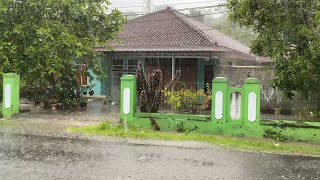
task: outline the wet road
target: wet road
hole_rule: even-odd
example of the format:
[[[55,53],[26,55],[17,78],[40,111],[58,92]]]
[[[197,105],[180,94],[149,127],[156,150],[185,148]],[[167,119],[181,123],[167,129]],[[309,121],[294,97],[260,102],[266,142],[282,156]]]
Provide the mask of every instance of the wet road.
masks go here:
[[[8,133],[0,133],[0,179],[26,179],[30,180],[37,179],[118,179],[189,179],[282,179],[320,179],[320,158],[305,157],[239,152],[197,143],[183,143],[157,142],[158,145],[138,144],[134,143],[100,139],[79,139],[50,137],[29,135],[15,135]]]

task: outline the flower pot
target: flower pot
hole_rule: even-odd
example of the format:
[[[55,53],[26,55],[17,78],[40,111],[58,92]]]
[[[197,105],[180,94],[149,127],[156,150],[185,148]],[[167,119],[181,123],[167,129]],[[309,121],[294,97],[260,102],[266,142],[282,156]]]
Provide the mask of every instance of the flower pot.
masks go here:
[[[87,95],[87,91],[82,91],[83,96],[84,95]]]
[[[80,107],[82,108],[87,107],[87,102],[83,101],[81,102],[80,103]]]
[[[94,91],[92,90],[90,90],[89,93],[90,96],[93,96],[94,95]]]

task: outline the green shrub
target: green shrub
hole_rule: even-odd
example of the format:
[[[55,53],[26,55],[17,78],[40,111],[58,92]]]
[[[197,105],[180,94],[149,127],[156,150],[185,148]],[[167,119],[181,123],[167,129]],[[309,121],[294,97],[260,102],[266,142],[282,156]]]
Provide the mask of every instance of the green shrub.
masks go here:
[[[279,141],[283,141],[287,140],[284,135],[281,134],[281,131],[278,132],[273,130],[274,129],[267,129],[266,128],[265,133],[263,136],[264,138],[268,138],[277,140]]]
[[[298,116],[301,118],[316,118],[320,117],[320,110],[317,108],[306,108],[301,112],[299,112]]]
[[[166,89],[164,92],[165,98],[165,103],[169,104],[175,111],[186,111],[193,112],[196,110],[205,110],[211,107],[211,94],[205,94],[203,90],[194,91],[189,89],[184,89],[177,91],[170,92],[172,91]]]
[[[184,126],[184,122],[182,121],[178,121],[174,124],[176,124],[176,131],[179,132],[184,132],[185,130]]]
[[[72,99],[68,98],[64,100],[63,99],[63,104],[65,109],[73,109],[79,107],[80,107],[80,103],[81,103],[80,99]]]

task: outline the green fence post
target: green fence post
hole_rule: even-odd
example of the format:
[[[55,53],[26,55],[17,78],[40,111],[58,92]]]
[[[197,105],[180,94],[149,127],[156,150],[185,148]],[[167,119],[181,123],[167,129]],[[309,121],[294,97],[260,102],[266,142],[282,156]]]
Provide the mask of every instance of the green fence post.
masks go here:
[[[245,83],[244,88],[245,96],[244,94],[245,100],[245,107],[243,108],[244,118],[244,124],[251,125],[259,125],[260,123],[260,82],[258,79],[254,78],[249,78]]]
[[[223,77],[218,77],[214,79],[212,83],[212,122],[216,122],[225,123],[227,122],[227,94],[228,88],[227,79]]]
[[[120,113],[120,120],[122,121],[127,120],[125,121],[130,121],[134,119],[134,115],[136,111],[137,99],[137,81],[135,76],[131,75],[124,75],[121,79],[121,90]]]
[[[19,103],[20,85],[20,77],[18,74],[12,73],[8,73],[3,76],[3,102],[2,109],[3,117],[5,118],[9,118],[13,116],[15,114],[19,113],[19,107],[20,101]]]

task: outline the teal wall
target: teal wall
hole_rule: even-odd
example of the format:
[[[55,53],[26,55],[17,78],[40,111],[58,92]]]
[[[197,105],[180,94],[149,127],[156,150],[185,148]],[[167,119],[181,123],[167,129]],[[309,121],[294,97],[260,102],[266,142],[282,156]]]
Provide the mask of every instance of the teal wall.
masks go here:
[[[205,59],[203,58],[198,58],[197,63],[197,89],[199,90],[204,88],[205,80],[205,66],[210,65],[217,65],[217,61],[215,60],[205,61]]]
[[[93,89],[94,91],[94,95],[99,96],[105,96],[110,97],[111,95],[111,91],[112,79],[111,75],[112,59],[107,57],[106,55],[102,55],[100,59],[101,59],[102,66],[104,71],[105,72],[107,77],[105,79],[101,79],[96,76],[93,72],[92,70],[89,70],[90,75],[94,78],[93,79],[89,84],[90,85],[96,84],[95,85]]]
[[[89,70],[90,75],[93,77],[93,81],[92,81],[88,84],[92,86],[93,84],[94,86],[92,90],[94,91],[94,95],[102,95],[101,90],[101,80],[94,74],[92,70]]]

